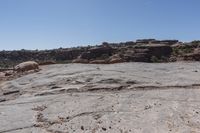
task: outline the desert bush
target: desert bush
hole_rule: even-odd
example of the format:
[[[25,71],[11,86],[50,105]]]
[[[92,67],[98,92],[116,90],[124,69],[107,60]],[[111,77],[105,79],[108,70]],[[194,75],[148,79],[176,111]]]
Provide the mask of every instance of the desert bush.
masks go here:
[[[191,44],[194,45],[200,45],[200,40],[194,40],[196,41],[192,41]]]
[[[150,59],[151,62],[155,63],[168,62],[168,60],[169,62],[168,57],[162,56],[160,57],[152,56]]]
[[[155,56],[152,56],[150,60],[152,62],[156,63],[160,62],[159,58]]]
[[[172,54],[176,56],[179,55],[183,55],[188,53],[192,53],[194,50],[194,46],[190,45],[186,45],[184,46],[178,47],[174,47],[173,50]]]

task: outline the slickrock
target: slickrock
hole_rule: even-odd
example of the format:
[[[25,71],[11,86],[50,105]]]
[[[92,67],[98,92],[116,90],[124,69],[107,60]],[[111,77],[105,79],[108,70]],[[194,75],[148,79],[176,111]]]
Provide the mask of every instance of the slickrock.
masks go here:
[[[160,132],[164,133],[173,132],[200,132],[200,126],[199,122],[200,116],[200,89],[200,62],[190,63],[178,62],[176,63],[133,63],[105,64],[59,64],[41,66],[42,70],[38,72],[22,76],[12,80],[4,82],[0,84],[0,133],[52,133],[83,133],[87,132],[91,133],[106,132],[111,133],[132,132],[137,133],[146,132],[151,133]]]

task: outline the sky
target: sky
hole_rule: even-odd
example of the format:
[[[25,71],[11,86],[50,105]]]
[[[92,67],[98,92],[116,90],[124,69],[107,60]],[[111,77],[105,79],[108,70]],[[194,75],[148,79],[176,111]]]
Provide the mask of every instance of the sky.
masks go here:
[[[133,41],[137,39],[147,38],[166,39],[178,39],[182,41],[200,40],[200,0],[0,0],[0,50],[36,49],[44,49],[61,48],[100,44],[103,42],[114,42]]]

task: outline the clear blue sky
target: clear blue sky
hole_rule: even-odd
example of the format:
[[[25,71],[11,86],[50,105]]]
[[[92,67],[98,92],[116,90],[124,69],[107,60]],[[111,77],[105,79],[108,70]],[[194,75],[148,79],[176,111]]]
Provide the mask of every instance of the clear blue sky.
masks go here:
[[[182,41],[189,41],[197,39],[200,39],[200,0],[0,0],[0,50],[5,49],[7,50],[12,49],[47,49],[63,47],[69,47],[74,46],[99,44],[104,41],[113,42],[127,41],[142,38],[173,39],[178,39]]]

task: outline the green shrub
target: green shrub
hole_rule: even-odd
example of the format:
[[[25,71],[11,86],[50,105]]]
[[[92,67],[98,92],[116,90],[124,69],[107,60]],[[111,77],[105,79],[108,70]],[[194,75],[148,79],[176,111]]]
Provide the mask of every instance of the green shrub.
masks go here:
[[[168,57],[162,56],[160,57],[152,56],[150,60],[151,62],[155,63],[168,62]]]
[[[173,55],[177,56],[178,55],[183,55],[188,53],[192,53],[194,49],[191,45],[184,45],[186,46],[178,47],[173,48]]]
[[[155,56],[152,56],[150,60],[152,62],[156,63],[160,62],[159,58]]]

